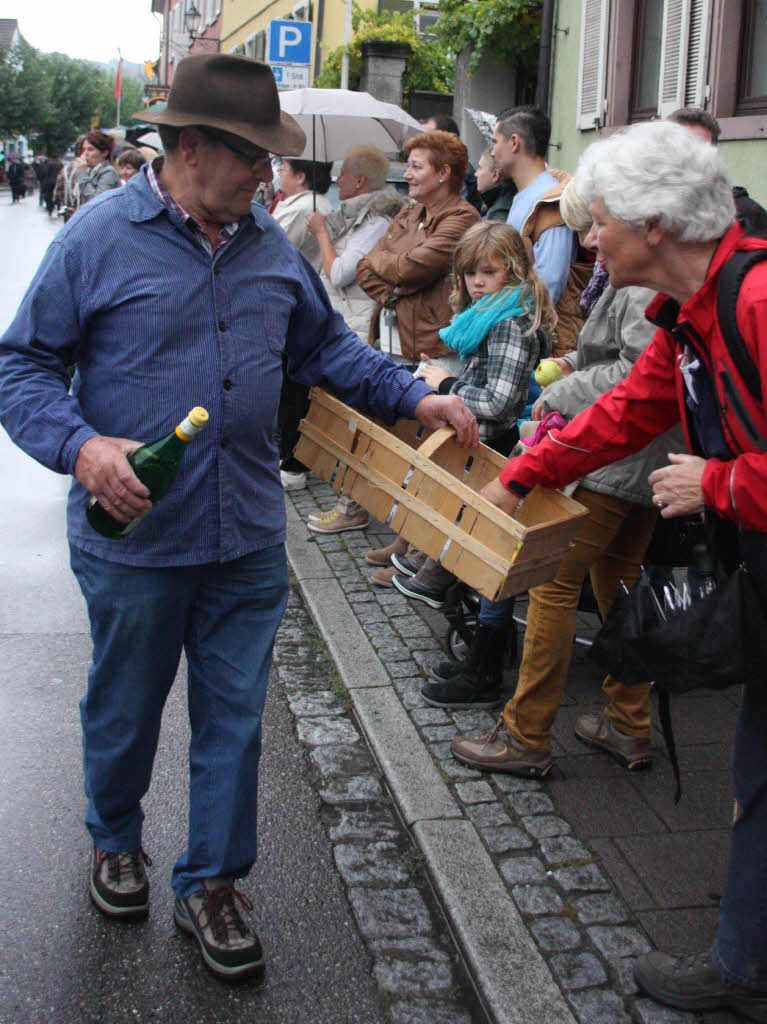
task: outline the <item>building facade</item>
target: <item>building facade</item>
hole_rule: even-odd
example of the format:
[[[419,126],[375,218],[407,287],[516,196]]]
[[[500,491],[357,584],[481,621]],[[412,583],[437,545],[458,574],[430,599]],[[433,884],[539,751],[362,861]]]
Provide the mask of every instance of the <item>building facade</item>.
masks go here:
[[[736,183],[747,187],[754,199],[767,204],[767,0],[559,0],[554,34],[551,79],[552,136],[549,163],[573,171],[581,152],[596,138],[598,133],[637,121],[663,117],[682,106],[703,107],[716,117],[722,129],[720,149]]]

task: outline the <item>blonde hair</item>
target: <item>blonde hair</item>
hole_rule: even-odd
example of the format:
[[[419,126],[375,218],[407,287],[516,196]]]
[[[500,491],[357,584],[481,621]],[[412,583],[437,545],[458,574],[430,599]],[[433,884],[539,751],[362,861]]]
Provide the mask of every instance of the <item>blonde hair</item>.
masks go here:
[[[575,186],[575,180],[571,179],[567,184],[560,197],[559,206],[560,213],[567,227],[577,233],[582,233],[590,230],[593,219],[589,206],[578,193]]]
[[[388,159],[377,147],[370,145],[355,145],[346,150],[343,162],[348,164],[352,173],[364,176],[366,180],[366,184],[369,191],[376,191],[384,187],[390,164]]]
[[[472,304],[464,278],[465,273],[473,271],[484,258],[507,268],[508,281],[511,285],[522,284],[521,300],[522,306],[531,306],[532,325],[527,334],[531,334],[542,328],[546,334],[552,334],[557,322],[557,315],[552,304],[547,288],[535,272],[519,233],[509,225],[498,222],[484,221],[474,225],[466,231],[459,242],[453,257],[452,279],[453,289],[450,296],[451,307],[456,315]]]
[[[497,162],[494,156],[492,147],[488,147],[480,154],[480,159],[484,158],[488,168],[491,172],[498,172]]]

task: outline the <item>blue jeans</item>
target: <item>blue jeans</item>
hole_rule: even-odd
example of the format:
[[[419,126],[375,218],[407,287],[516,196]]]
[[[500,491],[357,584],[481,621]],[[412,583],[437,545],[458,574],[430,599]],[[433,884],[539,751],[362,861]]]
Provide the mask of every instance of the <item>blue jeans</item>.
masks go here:
[[[733,827],[727,881],[721,905],[717,935],[712,952],[713,962],[727,978],[742,985],[761,990],[767,990],[767,692],[765,681],[745,685],[735,733],[733,760],[734,789],[736,800],[736,819]]]
[[[184,649],[188,665],[188,707],[191,730],[189,831],[188,848],[174,866],[172,885],[181,899],[200,887],[202,878],[225,875],[244,878],[257,856],[257,771],[261,748],[261,723],[274,639],[287,602],[288,584],[284,545],[277,545],[230,562],[155,569],[129,566],[100,559],[71,546],[71,564],[88,606],[94,648],[87,693],[81,702],[87,827],[97,846],[117,853],[140,847],[143,816],[141,801],[149,787],[163,709]]]
[[[515,596],[497,601],[491,601],[484,597],[480,597],[480,609],[478,615],[478,621],[484,625],[494,629],[506,629],[512,621],[515,604]]]

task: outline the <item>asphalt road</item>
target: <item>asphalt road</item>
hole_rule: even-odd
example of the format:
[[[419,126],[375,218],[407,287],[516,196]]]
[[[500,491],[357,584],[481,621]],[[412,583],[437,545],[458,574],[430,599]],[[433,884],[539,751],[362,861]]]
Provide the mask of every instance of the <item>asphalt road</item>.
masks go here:
[[[154,861],[149,873],[152,895],[150,916],[142,923],[112,922],[91,906],[86,890],[90,844],[84,826],[78,702],[84,691],[90,648],[84,604],[68,567],[63,514],[68,481],[31,462],[0,430],[0,475],[3,497],[0,515],[0,926],[0,1024],[156,1021],[165,1024],[212,1024],[255,1020],[267,1024],[375,1024],[385,1016],[318,814],[319,805],[283,694],[273,684],[267,704],[261,777],[260,860],[243,888],[255,903],[254,922],[264,944],[267,965],[263,983],[224,986],[202,967],[194,941],[174,928],[169,878],[187,831],[187,726],[183,665],[167,706],[152,787],[146,801],[145,846]],[[38,210],[36,196],[12,207],[8,193],[0,190],[0,246],[8,257],[0,283],[0,323],[5,330],[46,246],[59,227]]]

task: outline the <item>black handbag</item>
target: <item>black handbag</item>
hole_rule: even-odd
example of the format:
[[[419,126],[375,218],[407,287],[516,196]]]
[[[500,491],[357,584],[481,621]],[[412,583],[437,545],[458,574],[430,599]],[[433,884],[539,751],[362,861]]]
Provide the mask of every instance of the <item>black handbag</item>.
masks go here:
[[[644,571],[633,588],[618,595],[590,651],[591,657],[625,685],[652,682],[659,699],[659,715],[676,782],[676,801],[681,796],[681,788],[670,714],[669,696],[704,687],[719,690],[764,677],[767,670],[767,620],[756,584],[747,569],[742,565],[717,587],[681,611],[665,609]]]

